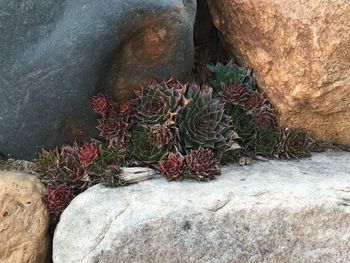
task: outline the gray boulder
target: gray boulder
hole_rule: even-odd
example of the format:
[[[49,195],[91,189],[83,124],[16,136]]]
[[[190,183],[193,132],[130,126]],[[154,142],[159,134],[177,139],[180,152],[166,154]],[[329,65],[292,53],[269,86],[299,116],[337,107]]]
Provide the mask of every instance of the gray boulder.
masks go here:
[[[350,262],[350,172],[349,153],[331,152],[298,161],[282,161],[256,162],[249,166],[242,167],[232,166],[225,167],[221,176],[214,181],[207,183],[189,181],[179,182],[168,182],[163,179],[156,179],[129,186],[116,188],[108,188],[98,185],[77,196],[63,213],[55,232],[53,243],[53,263],[77,262],[81,263],[148,262],[208,262],[212,263],[239,262],[306,262],[310,263],[331,262]]]
[[[37,0],[18,1],[8,0],[0,0],[0,152],[11,157],[31,159],[41,147],[52,147],[67,141],[86,138],[95,134],[95,119],[89,108],[90,97],[99,92],[108,93],[118,100],[132,97],[139,84],[152,77],[167,78],[173,75],[179,79],[185,78],[191,69],[193,57],[193,28],[196,6],[195,0]]]

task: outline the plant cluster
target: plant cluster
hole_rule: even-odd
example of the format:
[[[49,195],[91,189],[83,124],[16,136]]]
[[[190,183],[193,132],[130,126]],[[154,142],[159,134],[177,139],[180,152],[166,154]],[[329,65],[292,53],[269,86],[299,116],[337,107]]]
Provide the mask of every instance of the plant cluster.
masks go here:
[[[91,107],[94,112],[99,115],[98,124],[101,140],[91,139],[90,143],[66,145],[52,151],[43,151],[37,160],[37,167],[42,176],[42,181],[48,185],[47,201],[50,212],[58,214],[65,208],[73,197],[94,184],[101,183],[114,186],[127,183],[120,174],[120,168],[124,166],[147,166],[159,170],[166,179],[178,181],[186,177],[201,181],[211,180],[220,173],[219,164],[237,162],[242,158],[261,156],[267,158],[296,158],[308,156],[307,137],[302,131],[289,129],[278,129],[276,123],[276,112],[263,93],[258,90],[250,70],[230,63],[224,65],[219,63],[214,66],[208,66],[206,80],[200,84],[184,84],[173,79],[166,81],[153,80],[141,87],[141,92],[136,99],[117,103],[110,98],[100,94],[92,98]]]
[[[215,93],[225,104],[225,113],[230,116],[231,124],[231,128],[237,135],[236,140],[239,146],[227,150],[222,154],[221,163],[233,161],[238,159],[243,156],[258,157],[281,159],[299,158],[309,156],[309,143],[307,135],[303,131],[296,129],[279,129],[277,125],[276,114],[275,110],[268,100],[264,93],[259,90],[254,79],[251,75],[251,70],[243,67],[239,67],[230,62],[225,65],[219,63],[214,66],[208,66],[211,75],[208,81],[209,85],[213,87]]]

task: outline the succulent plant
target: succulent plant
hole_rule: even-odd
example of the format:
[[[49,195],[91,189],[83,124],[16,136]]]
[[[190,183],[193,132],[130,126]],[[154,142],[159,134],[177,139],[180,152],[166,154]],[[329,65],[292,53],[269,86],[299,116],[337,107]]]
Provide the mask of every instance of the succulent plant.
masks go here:
[[[279,156],[280,158],[289,159],[293,158],[294,159],[311,156],[310,155],[310,153],[308,149],[309,145],[308,144],[308,138],[306,134],[302,130],[296,129],[292,129],[286,128],[281,131],[280,136],[280,141],[278,145],[278,150]]]
[[[239,82],[234,82],[228,84],[222,83],[222,89],[221,96],[224,102],[229,103],[233,105],[244,105],[244,102],[247,100],[248,96],[248,90],[245,85],[244,85]]]
[[[104,185],[113,187],[122,185],[126,184],[126,183],[120,175],[121,171],[121,170],[120,166],[116,165],[108,165],[100,168],[103,168],[97,173],[93,173],[91,176],[94,185],[95,184],[101,183]]]
[[[117,142],[113,141],[111,141],[102,143],[100,147],[101,151],[99,157],[94,161],[93,166],[91,169],[95,174],[99,174],[103,172],[103,170],[107,167],[112,167],[110,166],[118,167],[125,166],[126,164],[126,148],[120,148],[120,146]]]
[[[254,149],[256,155],[260,155],[266,157],[274,157],[276,152],[277,152],[278,140],[278,134],[276,131],[272,130],[258,130],[255,139],[251,142]]]
[[[263,107],[264,103],[265,105],[266,100],[263,94],[262,93],[255,90],[254,91],[250,91],[247,98],[244,103],[244,105],[245,109],[249,111]]]
[[[98,158],[101,153],[101,147],[95,143],[85,143],[82,147],[79,152],[81,163],[86,167],[88,167],[92,165],[94,161]]]
[[[219,174],[220,171],[217,160],[214,158],[214,154],[211,149],[206,149],[201,147],[197,150],[192,150],[190,154],[186,156],[186,161],[188,168],[188,173],[190,177],[196,180],[203,181],[208,181],[214,179],[215,175]]]
[[[192,150],[198,149],[200,146],[213,149],[214,150],[218,150],[223,147],[231,137],[232,133],[230,129],[230,119],[224,112],[224,106],[220,103],[218,99],[214,99],[212,95],[212,89],[202,90],[195,84],[192,84],[189,88],[186,97],[187,104],[184,107],[180,115],[179,126],[179,140],[181,143],[182,152],[188,153]]]
[[[62,146],[61,147],[59,153],[59,165],[60,169],[66,176],[68,178],[71,180],[81,179],[83,177],[85,169],[84,168],[80,160],[80,149],[77,143],[75,142],[72,146],[67,144]]]
[[[233,61],[231,61],[225,65],[218,63],[215,65],[207,65],[210,72],[214,73],[209,83],[213,88],[216,94],[222,91],[222,83],[229,84],[229,83],[238,82],[244,84],[251,89],[255,89],[255,79],[251,76],[252,72],[249,68],[240,67],[234,64]]]
[[[174,138],[174,133],[176,129],[177,128],[172,128],[169,126],[165,124],[163,125],[157,124],[155,125],[150,127],[150,138],[154,144],[160,146],[158,147],[162,147],[166,145],[172,145],[174,142],[175,136]]]
[[[97,94],[99,95],[94,96],[91,101],[91,106],[92,110],[96,113],[102,114],[102,115],[106,114],[108,110],[111,105],[111,103],[110,99],[105,96],[101,94]]]
[[[114,115],[114,118],[118,119],[123,120],[124,123],[131,123],[134,111],[134,102],[131,100],[121,102],[113,104],[113,111],[111,112],[112,118]]]
[[[276,112],[271,108],[267,106],[262,107],[257,109],[254,109],[252,112],[253,119],[255,123],[258,128],[268,130],[266,129],[271,129],[276,127]]]
[[[217,159],[220,164],[224,164],[233,163],[238,161],[242,153],[245,149],[241,147],[241,139],[236,132],[233,132],[233,134],[231,138],[227,143],[222,151],[221,150],[219,154],[217,154]]]
[[[68,185],[64,184],[59,184],[61,185],[56,186],[49,184],[47,188],[47,193],[46,198],[47,206],[49,213],[55,214],[57,213],[61,213],[64,209],[70,203],[74,196],[72,189]]]
[[[173,78],[166,81],[153,80],[141,88],[141,93],[137,99],[116,103],[107,96],[99,94],[92,98],[91,107],[94,112],[101,115],[98,126],[103,141],[94,140],[81,146],[76,143],[61,146],[52,151],[43,150],[36,161],[37,169],[41,174],[40,180],[47,185],[46,201],[50,212],[57,222],[59,215],[72,199],[76,195],[95,184],[100,183],[110,186],[117,186],[145,180],[153,177],[157,171],[151,168],[127,167],[143,164],[157,169],[169,180],[180,180],[186,175],[195,180],[206,181],[213,179],[220,173],[219,163],[237,162],[241,165],[249,164],[254,156],[261,157],[298,158],[308,156],[308,137],[300,130],[285,129],[278,133],[276,126],[276,113],[263,94],[256,89],[255,81],[249,68],[240,67],[231,62],[225,65],[219,63],[214,66],[210,66],[198,76],[201,86],[194,83],[190,85],[180,83]]]
[[[126,142],[129,138],[130,137],[129,132],[129,126],[130,124],[121,116],[117,116],[116,114],[112,114],[107,116],[106,116],[99,120],[99,125],[96,127],[101,131],[99,136],[100,136],[105,139],[110,141],[112,140],[117,142],[121,145],[125,144]]]
[[[125,114],[128,115],[132,114],[133,110],[133,105],[131,101],[129,100],[118,103],[115,103],[114,105],[114,109],[117,113],[121,114]]]
[[[168,145],[160,146],[154,143],[150,138],[150,129],[145,126],[138,126],[133,129],[132,139],[131,137],[130,143],[128,148],[130,155],[138,161],[145,164],[155,164],[164,159],[167,154],[172,148]]]
[[[231,118],[231,126],[232,128],[238,135],[239,136],[243,146],[255,138],[256,132],[256,128],[253,121],[251,117],[243,107],[239,106],[228,107],[227,112]]]
[[[36,168],[37,172],[44,174],[46,174],[50,172],[50,170],[54,169],[56,167],[58,158],[57,149],[48,151],[44,149],[42,149],[42,151],[39,155],[37,159],[35,160]]]
[[[183,178],[184,174],[184,161],[185,159],[181,154],[177,153],[171,153],[173,152],[169,153],[167,159],[164,160],[159,162],[158,167],[158,168],[165,177],[169,180],[180,180]]]
[[[164,82],[160,83],[152,81],[150,85],[143,87],[141,95],[139,95],[136,108],[136,117],[139,122],[150,125],[160,124],[164,124],[169,117],[169,114],[174,112],[177,110],[179,103],[181,97],[178,89],[169,87],[168,84],[175,85],[175,83],[169,82]]]

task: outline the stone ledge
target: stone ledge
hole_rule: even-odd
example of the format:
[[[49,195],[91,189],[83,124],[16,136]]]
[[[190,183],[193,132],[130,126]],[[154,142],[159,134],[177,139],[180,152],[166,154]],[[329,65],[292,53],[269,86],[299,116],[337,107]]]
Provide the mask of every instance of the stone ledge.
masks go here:
[[[109,188],[98,185],[79,195],[63,213],[54,236],[53,253],[54,262],[209,262],[350,262],[350,153],[338,152],[330,152],[321,154],[315,154],[313,158],[296,161],[282,161],[254,162],[253,165],[244,167],[230,166],[224,168],[223,173],[218,179],[209,183],[186,181],[179,183],[156,179],[125,187]]]

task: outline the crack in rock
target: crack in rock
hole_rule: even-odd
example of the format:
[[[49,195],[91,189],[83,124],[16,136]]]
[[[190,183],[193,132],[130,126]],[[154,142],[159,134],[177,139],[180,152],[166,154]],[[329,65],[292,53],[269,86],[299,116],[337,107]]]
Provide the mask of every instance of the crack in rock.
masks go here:
[[[230,196],[224,200],[223,201],[219,200],[217,202],[214,206],[210,208],[206,208],[206,210],[213,212],[216,212],[225,207],[232,199],[232,197]]]
[[[82,262],[84,262],[89,256],[95,252],[97,248],[102,242],[105,239],[106,235],[109,231],[111,227],[112,222],[113,222],[122,214],[126,211],[129,206],[129,204],[127,204],[125,208],[116,215],[115,217],[111,218],[102,230],[101,233],[98,238],[95,238],[98,240],[96,244],[85,257],[84,257]]]

